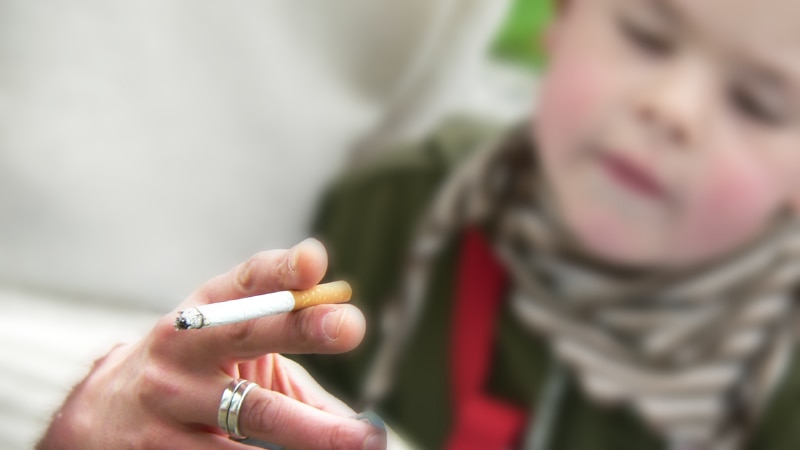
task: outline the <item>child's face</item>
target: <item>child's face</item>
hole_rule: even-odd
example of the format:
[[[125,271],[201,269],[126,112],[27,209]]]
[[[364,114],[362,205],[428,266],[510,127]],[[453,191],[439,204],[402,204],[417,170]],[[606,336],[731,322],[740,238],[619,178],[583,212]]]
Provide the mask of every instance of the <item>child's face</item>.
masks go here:
[[[755,236],[778,213],[797,204],[800,190],[800,1],[785,0],[572,0],[560,13],[548,37],[552,59],[543,85],[535,127],[545,172],[568,227],[589,250],[602,258],[624,265],[673,266],[703,262],[731,251]]]

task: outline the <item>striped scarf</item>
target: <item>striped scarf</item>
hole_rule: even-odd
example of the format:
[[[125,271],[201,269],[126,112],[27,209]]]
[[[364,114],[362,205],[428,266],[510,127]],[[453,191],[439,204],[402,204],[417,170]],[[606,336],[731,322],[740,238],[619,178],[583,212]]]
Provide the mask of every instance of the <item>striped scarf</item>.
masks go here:
[[[479,225],[488,231],[493,247],[509,273],[513,284],[512,309],[529,331],[545,338],[562,365],[579,381],[585,394],[597,404],[624,405],[635,411],[672,449],[732,450],[741,449],[787,365],[796,343],[794,290],[800,277],[800,232],[794,220],[782,218],[759,239],[725,259],[686,271],[622,273],[586,259],[559,225],[538,172],[528,128],[523,127],[475,153],[444,184],[420,226],[411,247],[403,290],[387,309],[383,324],[386,336],[366,384],[365,395],[367,402],[374,402],[388,391],[394,364],[411,334],[422,307],[432,262],[448,240],[466,226]]]

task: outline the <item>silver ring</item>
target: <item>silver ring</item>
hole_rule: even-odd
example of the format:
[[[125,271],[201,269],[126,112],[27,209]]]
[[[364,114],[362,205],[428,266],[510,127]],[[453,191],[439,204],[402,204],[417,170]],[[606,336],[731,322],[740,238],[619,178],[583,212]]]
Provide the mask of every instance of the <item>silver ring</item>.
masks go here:
[[[246,437],[241,434],[239,428],[239,420],[240,410],[246,396],[252,389],[259,386],[255,383],[247,381],[243,384],[239,385],[237,390],[234,391],[228,412],[227,419],[227,424],[228,434],[235,439],[245,439]]]
[[[222,394],[218,411],[218,424],[219,426],[225,434],[230,434],[227,423],[228,413],[234,393],[247,380],[239,379],[233,379],[225,389]]]
[[[246,439],[241,434],[239,430],[239,415],[245,396],[254,388],[259,386],[257,384],[244,379],[233,379],[225,389],[222,394],[218,411],[218,425],[223,432],[236,439]]]

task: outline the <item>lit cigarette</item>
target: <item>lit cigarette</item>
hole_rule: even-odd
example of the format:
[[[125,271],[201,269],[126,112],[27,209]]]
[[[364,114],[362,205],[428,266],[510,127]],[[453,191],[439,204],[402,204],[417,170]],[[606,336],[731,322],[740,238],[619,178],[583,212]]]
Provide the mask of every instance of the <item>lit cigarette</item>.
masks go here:
[[[344,281],[336,281],[331,283],[321,284],[307,290],[299,291],[281,291],[240,299],[204,305],[190,308],[179,312],[175,322],[175,329],[182,330],[203,328],[234,323],[266,316],[284,313],[320,304],[346,303],[351,298],[352,290],[349,284]]]

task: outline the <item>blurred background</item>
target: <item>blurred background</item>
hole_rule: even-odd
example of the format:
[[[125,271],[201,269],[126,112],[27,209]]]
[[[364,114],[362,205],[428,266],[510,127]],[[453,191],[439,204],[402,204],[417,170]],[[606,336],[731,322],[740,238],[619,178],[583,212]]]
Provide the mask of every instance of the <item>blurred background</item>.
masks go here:
[[[538,37],[550,14],[550,3],[542,0],[289,0],[221,2],[206,0],[66,0],[0,0],[0,308],[0,449],[29,449],[70,387],[88,371],[90,363],[117,342],[134,340],[145,333],[156,317],[170,310],[203,281],[226,270],[261,249],[288,247],[304,238],[317,196],[339,171],[397,142],[419,138],[446,116],[467,114],[510,123],[529,113],[543,56]]]

